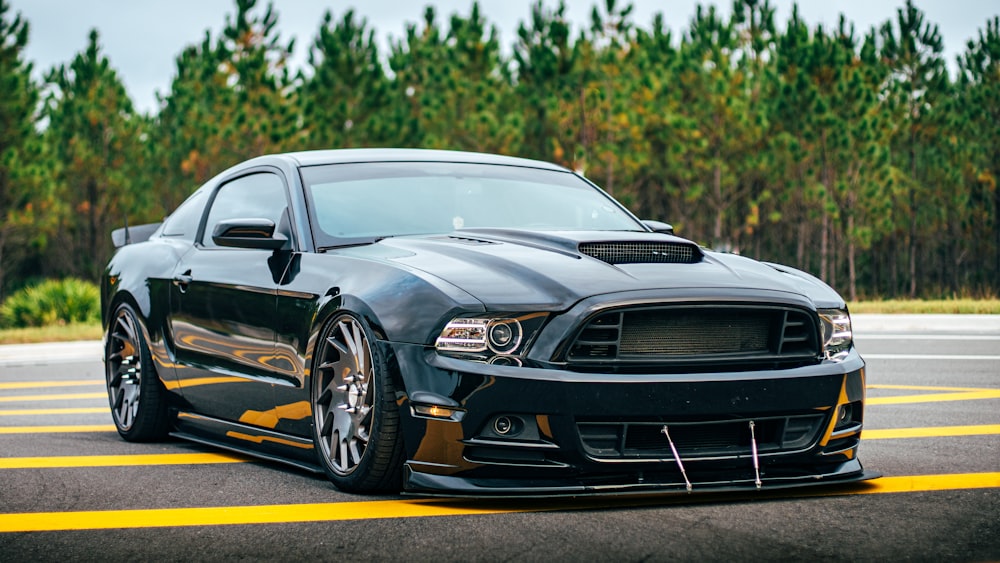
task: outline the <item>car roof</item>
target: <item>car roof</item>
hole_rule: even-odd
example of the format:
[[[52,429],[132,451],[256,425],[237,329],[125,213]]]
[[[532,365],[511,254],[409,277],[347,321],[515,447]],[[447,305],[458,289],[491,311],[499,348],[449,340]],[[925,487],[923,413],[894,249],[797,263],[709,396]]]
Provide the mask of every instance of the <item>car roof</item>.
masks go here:
[[[297,166],[314,166],[318,165],[371,162],[447,162],[491,164],[537,168],[567,172],[566,168],[547,162],[523,158],[471,152],[421,149],[376,148],[354,149],[318,150],[285,153],[279,156],[291,159]]]

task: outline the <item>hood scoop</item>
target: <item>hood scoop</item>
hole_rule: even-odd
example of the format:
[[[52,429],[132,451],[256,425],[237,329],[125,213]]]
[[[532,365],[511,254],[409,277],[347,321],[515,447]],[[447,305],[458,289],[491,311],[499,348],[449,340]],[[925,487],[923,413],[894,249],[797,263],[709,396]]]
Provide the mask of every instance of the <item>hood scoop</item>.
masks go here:
[[[451,235],[446,236],[432,237],[431,238],[448,242],[473,246],[493,245],[500,244],[494,241],[480,239],[471,237],[467,237]]]
[[[581,253],[611,264],[674,263],[687,264],[700,262],[704,256],[697,246],[691,243],[673,242],[621,241],[613,242],[593,242],[581,243],[578,248]]]

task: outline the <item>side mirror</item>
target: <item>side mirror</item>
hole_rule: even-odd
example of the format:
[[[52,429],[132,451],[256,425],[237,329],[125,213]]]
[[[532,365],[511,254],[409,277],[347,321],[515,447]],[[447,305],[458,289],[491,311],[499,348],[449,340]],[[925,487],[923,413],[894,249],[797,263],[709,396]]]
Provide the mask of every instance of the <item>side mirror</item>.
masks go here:
[[[212,240],[217,246],[253,249],[277,250],[285,247],[288,242],[288,238],[279,233],[275,234],[276,225],[272,220],[257,218],[240,218],[220,221],[213,229]]]
[[[663,222],[651,220],[643,220],[642,223],[648,228],[655,232],[660,233],[674,235],[674,230],[672,225]]]

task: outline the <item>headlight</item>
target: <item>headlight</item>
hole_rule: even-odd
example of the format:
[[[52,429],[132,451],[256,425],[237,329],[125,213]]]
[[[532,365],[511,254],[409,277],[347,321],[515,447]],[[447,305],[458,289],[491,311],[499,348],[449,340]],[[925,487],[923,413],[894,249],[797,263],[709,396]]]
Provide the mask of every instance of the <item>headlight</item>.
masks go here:
[[[515,315],[497,315],[469,317],[457,317],[448,322],[436,340],[435,345],[438,352],[481,361],[489,361],[499,356],[510,356],[522,354],[546,318],[544,312]]]
[[[843,359],[852,345],[853,337],[850,316],[846,310],[836,309],[822,309],[817,311],[822,322],[823,329],[824,352],[827,359],[838,360]]]

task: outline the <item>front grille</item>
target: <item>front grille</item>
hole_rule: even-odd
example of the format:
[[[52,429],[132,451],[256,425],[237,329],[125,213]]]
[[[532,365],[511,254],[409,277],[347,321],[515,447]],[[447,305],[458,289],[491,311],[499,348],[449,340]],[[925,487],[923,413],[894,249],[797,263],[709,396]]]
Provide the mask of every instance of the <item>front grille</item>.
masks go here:
[[[799,362],[816,359],[820,356],[819,333],[814,317],[805,311],[786,306],[707,304],[698,306],[685,305],[622,309],[602,313],[590,319],[576,337],[567,356],[569,363],[577,365],[619,363],[650,363],[685,365],[740,364],[745,369],[753,369],[763,362]]]
[[[579,252],[611,264],[664,263],[695,263],[701,260],[702,254],[695,245],[688,243],[658,242],[594,242],[579,244]]]
[[[688,355],[746,353],[766,352],[769,344],[771,317],[766,311],[741,312],[737,311],[715,310],[702,311],[690,310],[666,314],[662,311],[636,311],[623,313],[619,353],[626,356],[643,355],[683,356]]]
[[[580,439],[587,454],[597,459],[671,459],[673,454],[662,428],[666,425],[680,457],[686,459],[738,457],[751,455],[752,447],[749,419],[690,422],[656,422],[652,421],[620,422],[584,421],[577,424]],[[754,419],[755,426],[754,433],[758,453],[762,454],[801,451],[810,447],[819,439],[825,417],[822,413]]]

